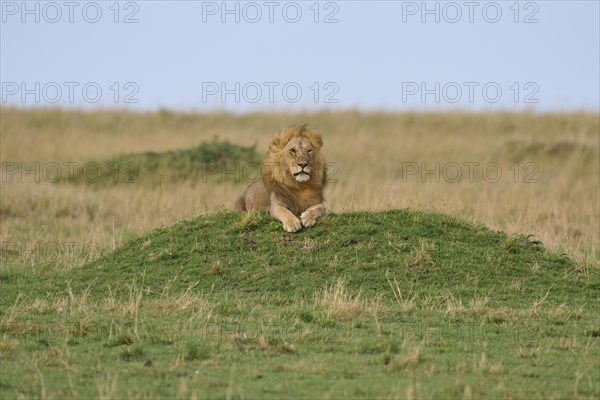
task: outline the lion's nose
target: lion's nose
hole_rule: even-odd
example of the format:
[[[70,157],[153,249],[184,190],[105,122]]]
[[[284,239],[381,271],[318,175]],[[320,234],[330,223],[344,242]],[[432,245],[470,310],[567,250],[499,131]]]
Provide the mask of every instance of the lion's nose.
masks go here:
[[[297,163],[297,165],[301,167],[303,169],[310,164],[306,163]]]

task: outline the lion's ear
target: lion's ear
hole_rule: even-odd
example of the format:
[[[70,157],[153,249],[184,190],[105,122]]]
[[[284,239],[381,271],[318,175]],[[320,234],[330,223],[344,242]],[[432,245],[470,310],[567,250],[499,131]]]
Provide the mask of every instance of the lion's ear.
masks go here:
[[[319,133],[313,132],[311,132],[309,138],[315,147],[315,148],[319,149],[323,146],[323,142],[322,137]]]
[[[271,152],[275,152],[281,150],[281,139],[280,135],[276,135],[272,140],[269,146],[269,151]]]

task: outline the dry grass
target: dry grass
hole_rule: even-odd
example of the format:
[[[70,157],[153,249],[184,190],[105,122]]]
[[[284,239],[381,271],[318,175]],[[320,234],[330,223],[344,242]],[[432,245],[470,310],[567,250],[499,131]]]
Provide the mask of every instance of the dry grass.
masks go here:
[[[261,213],[260,215],[257,211],[251,210],[245,212],[240,220],[237,224],[237,228],[241,230],[249,229],[256,225],[261,219]]]
[[[322,309],[327,317],[340,320],[350,320],[365,316],[377,316],[383,309],[383,304],[377,299],[362,299],[360,292],[355,295],[348,293],[346,289],[346,284],[344,280],[340,278],[335,284],[328,286],[320,293],[315,294],[315,304],[318,308]]]
[[[402,349],[398,355],[396,356],[386,353],[384,356],[384,364],[388,365],[389,368],[394,369],[406,371],[411,371],[415,370],[418,366],[421,360],[421,347],[414,345],[409,345],[405,342]]]
[[[433,268],[435,264],[434,263],[431,253],[435,249],[435,245],[430,243],[423,239],[421,239],[419,248],[416,251],[411,261],[408,262],[409,267],[426,269]]]
[[[392,291],[393,295],[396,300],[398,307],[397,311],[401,313],[406,314],[410,313],[416,306],[416,301],[418,296],[419,295],[415,294],[410,297],[407,296],[406,299],[402,294],[402,292],[398,283],[395,277],[393,279],[393,285],[386,271],[386,277]]]
[[[176,275],[165,287],[158,298],[146,299],[145,295],[150,288],[135,280],[128,284],[129,292],[125,298],[118,300],[111,291],[103,300],[96,300],[89,298],[94,288],[94,282],[79,293],[73,292],[67,283],[66,295],[38,298],[28,298],[20,295],[0,321],[0,326],[13,334],[19,334],[50,333],[60,335],[77,334],[82,337],[92,326],[94,321],[103,316],[109,316],[116,319],[125,318],[133,320],[133,334],[138,335],[139,317],[140,313],[151,313],[158,316],[171,315],[172,313],[187,314],[199,319],[210,320],[215,305],[202,294],[195,293],[194,288],[198,283],[190,284],[185,291],[171,294],[170,287],[177,277]],[[65,321],[78,321],[77,324],[59,322],[51,324],[37,323],[24,317],[31,315],[41,315],[43,314],[53,314],[66,317]]]
[[[2,162],[97,162],[126,153],[189,148],[217,136],[245,146],[256,144],[259,151],[265,151],[269,140],[276,131],[292,123],[307,122],[324,134],[326,160],[331,162],[332,181],[326,193],[330,210],[409,208],[440,211],[481,221],[493,229],[529,234],[554,251],[565,252],[579,260],[583,272],[597,264],[599,247],[598,224],[600,217],[598,171],[600,167],[598,140],[600,129],[597,114],[457,114],[396,114],[351,112],[291,114],[281,113],[238,116],[223,114],[137,114],[125,112],[63,112],[55,110],[24,111],[2,108],[0,158]],[[107,189],[71,184],[35,183],[30,176],[26,184],[19,179],[3,179],[0,197],[0,241],[32,248],[37,243],[43,251],[51,243],[77,242],[84,251],[49,264],[33,258],[26,261],[34,269],[76,267],[135,234],[183,219],[231,207],[246,183],[208,183],[184,181],[164,181],[159,185],[120,184]],[[491,182],[495,170],[490,169],[488,179],[483,179],[483,165],[497,162],[503,174],[496,182]],[[461,182],[452,182],[456,170],[453,166],[459,165],[463,175]],[[476,163],[472,183],[466,163]],[[427,263],[425,246],[420,258],[414,262]],[[435,169],[438,162],[440,172],[427,174],[423,169]],[[248,215],[242,225],[251,224],[252,218]],[[534,172],[533,183],[524,182]],[[419,170],[412,175],[411,168],[416,166]]]

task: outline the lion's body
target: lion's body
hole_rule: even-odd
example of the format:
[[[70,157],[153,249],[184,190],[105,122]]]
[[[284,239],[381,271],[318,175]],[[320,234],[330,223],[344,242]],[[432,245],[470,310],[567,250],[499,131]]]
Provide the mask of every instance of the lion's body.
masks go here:
[[[236,202],[235,209],[240,210],[269,210],[270,204],[270,196],[271,192],[266,187],[262,178],[260,178],[245,189],[243,193]],[[282,201],[293,214],[298,215],[313,205],[324,202],[322,191],[306,189],[301,191],[287,192],[283,190],[278,191]]]
[[[237,201],[234,207],[238,210],[268,210],[270,203],[270,196],[263,182],[262,177],[260,179],[249,185]]]
[[[326,175],[325,162],[321,154],[322,140],[321,136],[304,125],[286,128],[273,138],[266,157],[263,163],[261,178],[247,187],[234,206],[239,210],[269,210],[273,217],[280,220],[287,231],[294,232],[304,227],[311,226],[325,213],[323,191],[326,181]]]

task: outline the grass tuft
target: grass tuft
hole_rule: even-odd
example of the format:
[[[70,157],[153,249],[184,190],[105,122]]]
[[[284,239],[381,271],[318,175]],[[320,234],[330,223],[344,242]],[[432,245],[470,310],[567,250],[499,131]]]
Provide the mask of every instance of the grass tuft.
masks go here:
[[[255,229],[263,220],[263,214],[259,212],[255,211],[248,211],[242,214],[242,218],[236,223],[236,227],[241,231],[249,231]]]
[[[380,312],[383,306],[379,303],[378,299],[366,300],[361,299],[361,294],[360,292],[353,296],[347,292],[346,283],[341,277],[335,284],[326,286],[321,293],[315,295],[315,304],[322,309],[327,317],[337,320],[350,320],[368,315],[375,316]]]

